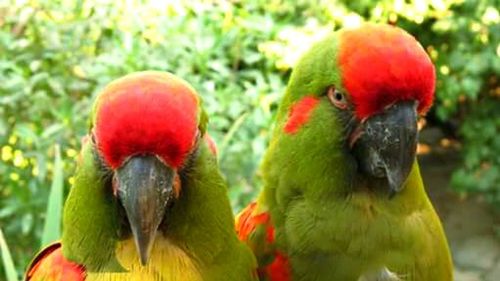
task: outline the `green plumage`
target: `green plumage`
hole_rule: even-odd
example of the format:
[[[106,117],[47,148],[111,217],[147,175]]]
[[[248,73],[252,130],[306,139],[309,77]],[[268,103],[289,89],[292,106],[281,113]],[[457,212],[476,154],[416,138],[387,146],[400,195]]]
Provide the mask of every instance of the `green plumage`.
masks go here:
[[[452,272],[451,258],[441,224],[426,194],[416,161],[400,193],[389,199],[386,193],[380,192],[385,182],[369,179],[358,171],[356,161],[346,144],[347,133],[342,121],[343,116],[340,110],[332,105],[325,93],[327,86],[334,85],[341,93],[345,91],[337,63],[338,33],[334,33],[312,47],[299,62],[292,73],[285,96],[279,110],[274,134],[262,167],[265,188],[258,199],[258,210],[269,211],[275,230],[276,248],[287,256],[291,267],[292,280],[334,280],[355,281],[368,274],[387,268],[402,280],[431,281],[450,281]],[[304,96],[314,96],[320,99],[312,111],[306,123],[294,134],[285,133],[284,128],[288,120],[290,107]],[[268,259],[263,263],[263,256],[257,251],[256,255],[260,262],[259,266],[266,266]],[[253,240],[249,244],[265,243]],[[262,239],[256,235],[249,239]]]
[[[123,271],[114,257],[115,245],[119,238],[121,228],[118,213],[118,200],[112,193],[112,189],[107,187],[106,178],[110,178],[99,168],[95,147],[91,141],[87,141],[82,148],[75,176],[75,183],[71,190],[64,207],[62,244],[65,257],[80,264],[84,264],[89,271]]]

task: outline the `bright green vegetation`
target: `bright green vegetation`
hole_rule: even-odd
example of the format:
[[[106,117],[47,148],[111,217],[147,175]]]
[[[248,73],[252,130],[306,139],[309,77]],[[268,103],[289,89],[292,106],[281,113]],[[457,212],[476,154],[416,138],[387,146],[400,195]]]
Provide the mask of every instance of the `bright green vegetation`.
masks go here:
[[[254,196],[260,185],[256,172],[270,135],[272,121],[291,69],[299,55],[315,41],[331,30],[359,23],[362,19],[378,22],[394,22],[416,36],[435,62],[439,80],[435,106],[429,117],[445,128],[451,128],[461,142],[463,161],[453,177],[453,186],[462,193],[481,192],[495,204],[500,205],[500,95],[500,17],[495,0],[345,1],[298,1],[262,0],[230,2],[214,5],[185,1],[193,4],[162,4],[169,1],[110,1],[29,0],[24,1],[7,0],[0,2],[0,224],[18,272],[22,272],[32,255],[39,249],[47,211],[54,213],[57,207],[47,206],[51,185],[56,188],[62,175],[65,196],[71,184],[75,159],[80,148],[80,139],[86,132],[90,105],[94,97],[106,83],[131,71],[150,69],[171,71],[191,83],[203,97],[204,105],[210,116],[209,131],[219,146],[220,164],[230,184],[230,194],[234,209],[238,210]],[[6,276],[4,264],[0,263],[0,280]],[[57,161],[56,146],[60,147],[62,162]],[[59,203],[58,195],[55,191],[50,202]],[[58,229],[51,219],[47,229]],[[49,240],[55,235],[45,232],[44,239]]]

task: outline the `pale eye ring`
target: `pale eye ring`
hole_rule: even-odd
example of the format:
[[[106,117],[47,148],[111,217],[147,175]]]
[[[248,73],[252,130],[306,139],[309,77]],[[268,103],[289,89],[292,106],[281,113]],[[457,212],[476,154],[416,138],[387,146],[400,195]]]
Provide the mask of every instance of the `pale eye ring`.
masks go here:
[[[327,88],[327,96],[332,104],[338,108],[343,109],[347,109],[348,107],[348,102],[346,97],[345,94],[339,91],[332,85]]]

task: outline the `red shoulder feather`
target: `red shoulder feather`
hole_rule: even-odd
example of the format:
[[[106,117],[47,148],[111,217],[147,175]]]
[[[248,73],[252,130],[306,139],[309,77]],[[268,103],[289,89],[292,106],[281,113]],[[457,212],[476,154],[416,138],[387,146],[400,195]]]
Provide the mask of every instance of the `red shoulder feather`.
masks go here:
[[[62,250],[61,243],[57,242],[50,245],[41,251],[34,259],[28,268],[25,278],[25,281],[36,281],[40,280],[51,281],[84,281],[86,276],[85,269],[83,266],[67,260],[63,255]]]
[[[253,202],[246,207],[236,218],[236,229],[239,239],[248,244],[254,253],[259,263],[258,274],[260,280],[277,281],[287,281],[291,280],[290,269],[288,259],[285,254],[274,248],[274,228],[271,221],[269,212],[259,212],[257,209],[257,203]],[[263,230],[265,233],[259,233],[259,230]],[[267,263],[262,261],[267,259]],[[270,263],[268,258],[270,256]]]

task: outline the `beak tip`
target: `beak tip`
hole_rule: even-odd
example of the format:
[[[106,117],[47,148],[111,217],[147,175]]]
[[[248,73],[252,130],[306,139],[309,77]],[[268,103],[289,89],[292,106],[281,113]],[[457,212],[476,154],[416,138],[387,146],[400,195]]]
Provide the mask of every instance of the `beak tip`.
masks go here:
[[[147,253],[141,253],[140,256],[140,261],[142,266],[146,266],[148,261],[149,257]]]
[[[396,194],[403,189],[403,186],[407,175],[403,175],[399,172],[401,171],[387,171],[387,177],[389,188],[389,199],[392,199],[395,195]]]
[[[139,257],[140,262],[142,266],[146,266],[149,260],[150,254],[153,247],[154,242],[156,235],[156,231],[152,233],[144,235],[144,233],[139,233],[135,227],[133,227],[132,230],[133,235],[137,253]]]
[[[140,262],[142,266],[146,266],[148,262],[150,254],[150,247],[151,249],[150,241],[136,241],[137,251],[137,252],[139,256]]]
[[[393,199],[397,192],[398,191],[393,188],[390,188],[388,196],[389,199]]]

